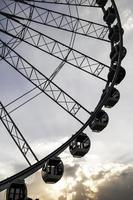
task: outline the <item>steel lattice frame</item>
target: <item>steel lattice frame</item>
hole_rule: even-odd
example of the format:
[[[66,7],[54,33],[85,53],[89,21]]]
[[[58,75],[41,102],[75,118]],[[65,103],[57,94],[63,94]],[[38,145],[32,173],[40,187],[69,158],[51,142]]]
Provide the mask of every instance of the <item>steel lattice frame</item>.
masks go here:
[[[110,0],[113,8],[115,8],[115,13],[117,17],[117,23],[119,28],[120,48],[118,59],[117,66],[113,80],[111,83],[102,76],[104,70],[112,68],[112,64],[108,66],[93,58],[78,51],[71,46],[66,45],[30,27],[29,25],[32,20],[38,24],[49,26],[67,31],[72,33],[94,38],[106,42],[110,42],[106,36],[111,27],[84,20],[77,17],[67,15],[60,12],[56,12],[49,9],[44,9],[42,14],[41,11],[41,6],[36,6],[35,3],[37,2],[45,4],[53,4],[73,6],[94,7],[98,7],[95,0],[53,0],[49,1],[43,0],[34,0],[33,2],[30,0],[10,0],[9,8],[11,4],[22,4],[26,6],[25,9],[30,9],[30,14],[23,16],[24,9],[18,12],[15,8],[13,12],[5,12],[5,10],[0,11],[1,15],[5,21],[5,27],[0,26],[0,31],[7,35],[14,38],[6,43],[0,38],[0,58],[6,62],[28,80],[43,93],[44,93],[77,120],[81,123],[82,127],[67,141],[61,146],[49,155],[39,161],[14,122],[1,101],[0,104],[0,118],[9,133],[28,162],[31,166],[15,175],[0,182],[0,191],[8,188],[11,183],[18,179],[24,179],[31,175],[40,169],[47,160],[56,155],[56,156],[63,152],[69,145],[90,123],[94,118],[98,111],[101,110],[111,91],[115,84],[121,64],[122,51],[123,45],[123,37],[121,31],[122,27],[118,11],[114,0]],[[98,103],[93,113],[89,111],[52,81],[57,72],[65,62],[105,82],[106,84],[105,89],[107,92],[105,96]],[[61,63],[57,70],[52,74],[51,78],[46,77],[43,73],[36,68],[21,56],[15,49],[20,42],[23,42],[51,55],[61,60]],[[81,121],[77,114],[81,110],[88,115],[88,120],[85,122]],[[27,159],[28,151],[32,154],[36,163],[32,165]],[[36,12],[37,16],[36,18],[32,16],[33,12]],[[111,44],[111,48],[115,47],[113,41]],[[10,29],[11,25],[15,24],[14,28]],[[43,41],[43,45],[40,45],[39,41]],[[49,21],[49,16],[53,18]],[[77,61],[80,57],[80,63]],[[52,43],[52,47],[48,45]],[[106,10],[102,9],[103,13]]]

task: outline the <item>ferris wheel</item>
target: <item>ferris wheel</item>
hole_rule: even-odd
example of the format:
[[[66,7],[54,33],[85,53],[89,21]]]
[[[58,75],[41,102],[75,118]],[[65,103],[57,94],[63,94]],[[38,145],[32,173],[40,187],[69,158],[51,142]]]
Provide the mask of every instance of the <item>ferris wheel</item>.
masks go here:
[[[0,120],[24,157],[29,166],[20,172],[0,182],[0,191],[7,189],[7,196],[10,195],[11,187],[15,188],[20,187],[20,198],[25,199],[27,194],[25,185],[23,181],[28,177],[40,169],[42,169],[42,177],[45,183],[56,183],[63,176],[64,166],[62,161],[59,156],[65,149],[69,148],[71,154],[75,157],[82,157],[89,151],[91,142],[85,130],[88,126],[91,131],[100,132],[108,125],[109,117],[104,108],[112,108],[120,100],[120,93],[116,87],[124,78],[126,73],[125,69],[120,65],[126,54],[126,49],[123,45],[123,35],[124,31],[122,27],[117,7],[114,0],[27,0],[1,0],[0,9],[0,60],[2,65],[6,65],[13,70],[16,75],[22,77],[25,82],[31,86],[29,90],[16,97],[11,101],[5,104],[1,95],[0,106]],[[70,115],[72,120],[76,120],[80,124],[80,128],[75,133],[71,133],[72,137],[54,151],[45,157],[39,160],[28,142],[24,133],[22,133],[17,124],[10,114],[15,111],[40,95],[40,94],[45,96],[50,99],[52,105],[57,105],[59,110],[62,109]],[[88,90],[84,84],[80,90],[76,86],[72,86],[74,74],[78,74],[78,87],[80,87],[80,78],[87,77],[88,85],[91,85]],[[85,97],[79,94],[84,90],[86,95],[92,98],[90,105],[86,104]],[[78,95],[75,95],[75,90],[78,90]],[[12,104],[12,110],[8,109]],[[22,98],[24,101],[19,103]]]

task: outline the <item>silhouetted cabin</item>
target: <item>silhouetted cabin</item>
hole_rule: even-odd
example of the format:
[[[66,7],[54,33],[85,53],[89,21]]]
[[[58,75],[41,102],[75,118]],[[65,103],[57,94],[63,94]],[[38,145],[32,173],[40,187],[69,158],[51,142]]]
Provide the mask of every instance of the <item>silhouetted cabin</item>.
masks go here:
[[[105,11],[103,19],[106,23],[110,25],[115,21],[116,17],[115,9],[112,7],[110,7]]]
[[[118,43],[117,45],[115,45],[112,49],[111,54],[110,52],[110,57],[112,62],[117,62],[119,57],[120,49],[120,47]],[[121,58],[119,59],[123,60],[123,59],[126,55],[127,51],[125,47],[122,47],[122,49]]]
[[[78,136],[72,141],[69,147],[70,152],[73,156],[74,157],[79,157],[77,158],[83,157],[87,152],[88,154],[88,152],[90,148],[91,143],[89,138],[86,134],[82,133]]]
[[[96,132],[100,132],[101,131],[107,126],[109,119],[109,118],[106,112],[102,110],[100,110],[96,115],[92,121],[89,125],[89,127],[90,127],[92,131]]]
[[[112,89],[105,103],[104,104],[105,107],[110,108],[111,108],[117,104],[120,98],[120,94],[118,90],[116,88],[112,88]],[[104,91],[103,90],[103,94],[101,98],[102,100],[103,98],[106,94],[108,92]]]
[[[24,180],[18,180],[16,181],[10,185],[6,192],[6,200],[26,200],[27,198],[27,188],[25,183]]]
[[[45,183],[55,183],[60,180],[62,176],[64,171],[64,167],[63,163],[59,157],[54,157],[50,159],[44,164],[44,165],[42,169],[42,177]]]
[[[119,70],[115,83],[115,85],[116,85],[120,84],[125,77],[126,73],[125,69],[122,67],[120,67]],[[111,82],[112,82],[114,77],[117,66],[117,65],[114,64],[110,70],[108,74],[108,81]]]
[[[123,36],[124,30],[122,29],[119,30],[119,29],[118,25],[116,25],[112,27],[109,31],[109,35],[108,36],[109,40],[110,40],[115,43],[119,42],[120,40],[120,31]]]
[[[96,2],[100,7],[104,7],[106,4],[108,0],[96,0]]]

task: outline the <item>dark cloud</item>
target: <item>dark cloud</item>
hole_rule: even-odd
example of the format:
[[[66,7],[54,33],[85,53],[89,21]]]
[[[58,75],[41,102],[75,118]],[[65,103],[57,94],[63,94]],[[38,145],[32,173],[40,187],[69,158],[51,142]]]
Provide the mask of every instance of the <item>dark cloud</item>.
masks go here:
[[[58,200],[67,200],[67,197],[62,195],[63,196],[60,196]]]
[[[96,180],[103,179],[105,176],[109,171],[103,171],[105,170],[101,171],[96,174],[91,176],[91,178],[95,181]]]
[[[67,164],[65,166],[65,171],[64,175],[68,177],[74,177],[76,172],[79,167],[79,164],[75,164],[74,166],[71,166]]]
[[[111,176],[106,180],[98,187],[98,191],[96,195],[96,200],[101,200],[105,199],[112,200],[118,199],[116,200],[132,200],[133,198],[133,168],[129,168],[123,171],[119,174],[118,175],[116,174]]]

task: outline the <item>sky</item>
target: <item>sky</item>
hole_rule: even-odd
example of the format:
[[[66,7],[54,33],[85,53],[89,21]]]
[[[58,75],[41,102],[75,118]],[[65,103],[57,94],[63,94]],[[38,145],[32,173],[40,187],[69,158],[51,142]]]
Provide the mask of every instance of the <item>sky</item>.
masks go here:
[[[92,133],[88,127],[85,131],[91,139],[91,148],[88,154],[84,157],[80,159],[76,159],[71,156],[68,149],[60,155],[65,165],[65,170],[63,178],[56,185],[47,185],[42,180],[40,171],[30,177],[26,180],[28,187],[29,196],[35,199],[37,196],[41,200],[101,200],[105,199],[110,200],[131,200],[133,195],[133,158],[131,152],[133,151],[132,142],[132,125],[133,119],[132,114],[133,110],[132,101],[133,96],[132,83],[133,72],[132,68],[133,20],[133,3],[129,0],[117,0],[116,2],[119,12],[124,30],[124,44],[128,52],[126,57],[121,64],[126,70],[126,76],[124,80],[117,88],[120,92],[121,96],[119,103],[112,109],[103,109],[109,114],[109,125],[100,133]],[[66,113],[54,103],[49,100],[45,95],[41,94],[36,99],[10,114],[40,160],[64,142],[82,126],[79,123]],[[73,68],[66,64],[54,81],[82,104],[89,110],[93,110],[101,95],[104,84],[98,80],[87,75]],[[0,122],[1,135],[0,146],[1,157],[0,162],[0,178],[1,180],[27,167],[27,164],[5,129]],[[5,106],[7,103],[34,87],[1,60],[0,71],[0,98]],[[15,49],[24,56],[48,76],[52,73],[53,69],[60,63],[60,61],[36,50],[27,45],[21,44]],[[110,49],[109,45],[89,38],[85,38],[77,36],[74,47],[79,50],[94,57],[107,64],[109,63],[109,53]],[[69,43],[71,35],[54,29],[46,28],[41,31],[67,44]],[[99,10],[95,16],[91,9],[79,9],[80,17],[91,20],[102,22],[102,14]],[[60,7],[46,6],[50,9],[61,10],[67,13],[69,8]],[[11,111],[17,104],[13,104],[7,111]],[[0,199],[4,200],[5,193],[1,193]],[[75,16],[77,11],[71,8],[71,11]],[[7,38],[0,33],[0,36],[7,40]],[[42,26],[37,28],[41,30]]]

